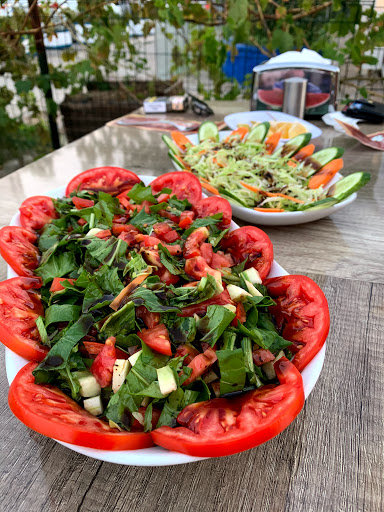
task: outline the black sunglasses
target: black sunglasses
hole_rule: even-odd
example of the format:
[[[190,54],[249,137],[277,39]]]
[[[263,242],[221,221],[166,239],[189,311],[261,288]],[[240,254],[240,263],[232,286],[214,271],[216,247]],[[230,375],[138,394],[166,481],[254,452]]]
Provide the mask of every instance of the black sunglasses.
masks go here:
[[[193,111],[196,115],[205,116],[213,115],[214,113],[212,109],[203,101],[188,93],[189,96],[191,100],[191,106]]]

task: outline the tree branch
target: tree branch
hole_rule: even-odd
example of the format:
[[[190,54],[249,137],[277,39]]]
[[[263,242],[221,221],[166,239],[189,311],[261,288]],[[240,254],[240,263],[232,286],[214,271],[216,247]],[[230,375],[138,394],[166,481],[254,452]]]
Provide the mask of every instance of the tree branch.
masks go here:
[[[304,18],[311,15],[316,14],[321,11],[331,6],[333,2],[331,1],[326,2],[326,3],[313,8],[308,11],[299,13],[299,14],[293,16],[293,20],[296,20]]]

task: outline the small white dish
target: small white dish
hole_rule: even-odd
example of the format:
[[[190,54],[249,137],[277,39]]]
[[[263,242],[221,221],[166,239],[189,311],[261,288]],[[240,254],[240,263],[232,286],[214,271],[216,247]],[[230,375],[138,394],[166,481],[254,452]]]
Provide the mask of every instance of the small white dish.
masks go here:
[[[294,116],[282,112],[270,111],[251,111],[247,112],[242,112],[230,114],[224,117],[224,120],[228,126],[233,130],[237,129],[239,124],[245,124],[252,125],[252,122],[257,122],[259,123],[267,121],[269,122],[274,121],[280,121],[293,123],[298,122],[304,126],[312,135],[312,139],[319,137],[322,133],[322,130],[313,124]],[[281,139],[280,142],[285,142],[290,139]]]
[[[163,466],[183,464],[203,460],[204,458],[191,456],[181,453],[167,450],[157,446],[139,450],[111,451],[88,448],[62,442],[56,440],[57,442],[78,453],[91,457],[95,459],[124,465],[141,466]],[[326,345],[324,345],[321,350],[302,372],[305,396],[307,398],[318,380],[325,358]],[[6,348],[5,351],[5,361],[7,378],[10,385],[17,373],[28,361]],[[274,277],[289,274],[274,260],[269,277]],[[65,193],[65,187],[60,187],[50,191],[45,194],[51,197],[62,197]],[[19,213],[16,213],[9,224],[15,226],[20,226]],[[142,181],[147,185],[156,177],[153,176],[139,176]],[[7,278],[17,277],[17,274],[7,265]],[[232,221],[231,226],[231,230],[237,229],[239,226]]]
[[[256,225],[275,226],[281,226],[301,224],[315,221],[331,215],[352,203],[357,197],[357,192],[353,194],[340,203],[320,210],[309,210],[293,212],[277,212],[273,213],[263,212],[258,212],[250,208],[242,207],[230,202],[234,216],[245,221]],[[326,190],[343,177],[338,172],[325,188]],[[198,134],[192,134],[187,136],[190,141],[195,145],[199,143]],[[227,130],[219,132],[220,140],[224,139],[232,132]],[[181,171],[180,167],[172,160],[171,160],[176,170]],[[208,192],[207,195],[214,195]]]

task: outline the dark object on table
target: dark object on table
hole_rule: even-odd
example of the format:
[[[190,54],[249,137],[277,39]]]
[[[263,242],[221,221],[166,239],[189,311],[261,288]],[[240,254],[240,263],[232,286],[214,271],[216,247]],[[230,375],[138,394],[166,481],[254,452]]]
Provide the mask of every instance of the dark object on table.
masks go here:
[[[359,99],[349,103],[344,107],[342,111],[346,116],[354,118],[362,119],[372,123],[379,123],[384,122],[384,104],[375,102],[365,99]]]
[[[201,100],[189,93],[189,96],[191,100],[191,105],[193,112],[197,115],[206,116],[213,115],[214,113],[212,109],[203,101]]]

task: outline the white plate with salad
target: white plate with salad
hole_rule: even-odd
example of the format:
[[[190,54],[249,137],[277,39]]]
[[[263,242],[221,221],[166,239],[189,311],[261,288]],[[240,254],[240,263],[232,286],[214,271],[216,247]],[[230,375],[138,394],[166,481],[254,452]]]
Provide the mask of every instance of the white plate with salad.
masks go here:
[[[3,301],[0,306],[0,336],[2,342],[16,350],[19,355],[8,348],[6,349],[6,369],[9,382],[15,382],[11,387],[10,403],[14,413],[28,426],[75,451],[100,460],[128,465],[161,466],[192,462],[206,458],[182,452],[184,448],[176,444],[177,451],[161,448],[173,446],[175,429],[169,427],[166,421],[152,431],[155,442],[160,445],[141,449],[116,449],[116,439],[126,439],[126,435],[150,436],[151,433],[143,434],[140,419],[146,426],[147,414],[138,413],[132,416],[125,410],[117,415],[112,408],[114,423],[108,413],[110,404],[108,401],[117,396],[119,400],[125,400],[118,393],[127,384],[127,375],[131,375],[133,380],[141,368],[153,365],[154,381],[141,386],[138,395],[146,397],[145,408],[149,409],[147,398],[157,396],[157,401],[163,408],[158,421],[160,422],[163,415],[166,419],[172,403],[172,392],[184,393],[186,399],[187,391],[182,392],[181,386],[189,380],[188,396],[191,403],[181,410],[189,414],[193,408],[207,402],[196,401],[199,392],[192,389],[202,381],[199,376],[192,379],[197,366],[193,364],[194,359],[209,353],[215,358],[199,373],[206,376],[211,373],[203,387],[217,396],[226,395],[235,385],[239,398],[231,393],[227,403],[235,404],[235,415],[240,412],[236,409],[243,400],[249,409],[250,392],[253,401],[262,393],[264,402],[273,391],[268,386],[264,392],[263,383],[275,379],[278,374],[280,385],[273,389],[278,390],[278,395],[286,397],[285,421],[280,414],[278,419],[279,430],[271,430],[257,445],[275,435],[291,422],[298,413],[303,404],[300,400],[308,397],[320,374],[325,355],[325,340],[329,328],[329,314],[324,295],[315,283],[305,276],[288,276],[285,270],[273,260],[272,243],[260,229],[250,227],[240,228],[231,219],[229,206],[216,213],[219,204],[215,197],[213,200],[203,199],[198,180],[189,174],[184,179],[181,173],[168,174],[158,178],[137,175],[118,168],[103,168],[121,185],[121,179],[125,179],[124,173],[131,179],[134,176],[135,186],[128,192],[119,195],[120,204],[124,209],[118,214],[115,200],[107,193],[95,192],[89,184],[89,175],[73,178],[66,190],[64,187],[53,190],[47,196],[36,196],[23,202],[19,213],[12,218],[11,226],[0,229],[0,253],[13,267],[8,267],[8,278],[16,280],[0,282]],[[158,312],[173,304],[171,300],[184,300],[182,297],[193,296],[187,306],[180,310],[182,321],[197,322],[197,333],[193,335],[198,338],[193,343],[202,343],[199,338],[206,331],[205,337],[211,345],[202,348],[203,352],[194,349],[198,355],[187,354],[192,356],[189,366],[180,366],[183,369],[177,377],[177,373],[169,371],[175,365],[179,369],[179,363],[174,353],[159,352],[165,345],[176,342],[173,332],[170,339],[165,325],[157,323],[155,327],[150,327],[149,321],[153,322],[155,313],[136,312],[136,321],[140,328],[142,350],[127,344],[126,338],[137,334],[123,335],[122,312],[135,311],[143,302],[149,307],[154,299],[158,307]],[[266,294],[267,288],[260,287],[260,278],[282,276],[281,278],[267,281],[268,291],[278,302],[285,286],[294,286],[296,289],[299,283],[300,289],[305,290],[305,307],[309,299],[312,308],[316,309],[316,331],[304,329],[302,341],[287,343],[277,334],[276,328],[268,321],[268,310],[261,304],[270,300]],[[94,331],[91,333],[96,341],[90,341],[87,336],[74,346],[75,367],[70,366],[68,358],[65,371],[72,376],[68,381],[56,368],[59,353],[61,358],[65,357],[61,351],[68,344],[70,330],[78,329],[87,321]],[[114,353],[113,375],[106,376],[105,371],[110,363],[102,363],[101,351],[95,352],[95,345],[102,345],[111,357],[111,347],[124,355],[124,350],[131,354],[128,360],[133,368],[121,378],[121,368],[118,367],[126,361],[116,358]],[[33,289],[39,287],[36,284],[36,275],[43,280],[42,294],[45,302],[45,319],[39,314],[38,331],[30,326],[31,304],[32,311],[41,308],[38,297]],[[28,360],[19,354],[41,354],[37,375],[42,384],[49,382],[66,393],[34,382],[31,376],[32,367],[36,369],[37,362],[25,366]],[[127,286],[113,298],[110,296],[112,280],[118,291],[124,285],[115,281],[122,263],[125,265],[128,277],[123,278]],[[160,263],[155,268],[159,279],[149,279],[148,261],[153,264],[153,259],[160,254],[168,262],[163,270]],[[267,352],[272,352],[261,348],[264,338],[260,338],[262,332],[265,340],[272,336],[275,354],[269,360],[274,365],[264,368]],[[64,403],[64,417],[69,407],[72,417],[69,429],[68,422],[62,424],[57,410],[49,409],[53,402]],[[102,429],[103,442],[114,437],[115,445],[110,449],[98,449],[89,446],[89,438],[92,438],[92,443],[101,441],[97,429]],[[68,192],[86,183],[93,192],[77,191],[76,195],[53,203],[48,197],[61,198]],[[255,446],[255,432],[251,429],[248,444],[229,449],[230,454]],[[11,319],[7,309],[8,291],[11,291],[11,306],[23,312],[23,321],[18,314]],[[214,315],[220,314],[222,319],[212,330],[210,314],[210,307],[216,308]],[[236,369],[228,366],[225,358],[240,357],[242,365]],[[293,346],[290,353],[297,368],[283,357],[285,352],[277,348]],[[108,402],[104,412],[100,396],[89,390],[96,386],[103,389],[103,400]],[[130,249],[125,252],[125,244],[135,236],[135,247],[142,246],[142,252]],[[247,366],[248,374],[242,366],[246,364],[246,350],[252,351],[253,369]],[[242,331],[230,328],[228,322],[245,315],[237,324],[239,330],[242,322],[246,323]],[[263,327],[253,332],[252,322],[247,324],[251,314],[254,321],[259,317]],[[113,224],[110,231],[105,224],[115,211],[120,223]],[[197,189],[199,197],[193,197],[193,209],[183,198]],[[213,375],[210,366],[217,360],[221,372],[221,381],[217,375]],[[81,268],[77,268],[71,253],[83,254]],[[174,391],[165,390],[164,386],[169,387],[169,373],[172,381],[181,380]],[[73,428],[76,432],[70,435],[74,438],[77,436],[77,444],[62,441]],[[91,181],[100,183],[100,168],[90,173]],[[231,371],[240,372],[245,381],[240,385],[237,372],[236,383],[232,382]],[[44,258],[40,261],[33,243],[38,242]],[[71,272],[69,266],[60,273],[60,267],[66,259],[65,265],[72,261],[74,270]],[[191,311],[187,308],[198,307],[200,317],[190,317]],[[113,422],[102,427],[103,421],[90,415],[105,417]],[[44,408],[49,401],[48,409],[57,418],[53,423]],[[185,262],[185,270],[176,269],[178,258]],[[203,267],[205,277],[200,277],[199,285],[188,281],[198,278]],[[134,425],[133,420],[140,421],[134,433],[125,431]],[[153,329],[159,329],[161,325],[164,332],[162,336],[156,337]],[[82,409],[69,397],[80,392],[76,399],[85,409]],[[186,279],[187,288],[173,287],[181,279],[181,284]],[[91,370],[78,371],[81,364],[87,363]],[[214,447],[213,456],[226,455],[220,452],[221,448]],[[101,301],[94,288],[96,278],[102,299]],[[141,394],[146,385],[150,384],[152,392]],[[259,335],[259,346],[251,342],[253,336]],[[218,334],[215,329],[223,327],[228,335]],[[170,285],[170,300],[162,296]],[[13,298],[19,293],[24,294],[21,303]],[[184,246],[183,255],[180,256],[177,246],[180,243]],[[283,314],[283,307],[274,313],[276,319]],[[276,401],[276,394],[270,397],[272,410]],[[176,220],[183,220],[183,228],[177,229]],[[27,339],[12,333],[28,332]],[[204,244],[200,243],[202,230],[206,230]],[[42,345],[41,340],[49,340],[50,349]],[[200,298],[211,297],[209,306]],[[167,325],[170,333],[177,322]],[[160,338],[161,347],[154,343],[154,338]],[[147,285],[144,288],[136,283],[137,279]],[[174,196],[169,192],[177,190],[181,195]],[[220,292],[221,283],[226,283],[226,289]],[[87,296],[88,285],[93,289],[90,296]],[[95,312],[90,324],[89,311]],[[217,354],[210,347],[218,344]],[[295,413],[289,417],[289,408],[293,408]],[[70,323],[66,327],[61,324],[65,319]],[[152,234],[160,236],[164,246]],[[59,233],[63,229],[66,234],[63,239]],[[77,315],[69,321],[68,313]],[[51,216],[59,219],[53,222],[48,219]],[[172,444],[166,438],[171,432]],[[140,267],[139,259],[148,268]],[[301,384],[298,371],[300,369],[303,383]],[[84,304],[80,318],[80,303]],[[241,343],[241,349],[236,349],[236,343]],[[260,311],[256,313],[256,306],[260,304]],[[108,313],[110,306],[116,312]],[[57,308],[63,308],[59,316]],[[97,359],[89,359],[92,353]],[[24,367],[21,377],[18,371]],[[164,372],[167,373],[167,381],[164,380]],[[245,328],[246,337],[241,339]],[[34,398],[28,397],[27,389]],[[216,270],[208,266],[208,261]],[[129,423],[124,423],[130,415]],[[166,359],[160,364],[161,357]],[[148,231],[148,225],[154,226]],[[87,311],[84,306],[87,299]],[[84,360],[84,348],[87,350]],[[299,387],[303,396],[300,398]],[[188,337],[190,330],[185,331]],[[115,391],[114,386],[120,384]],[[147,304],[149,295],[152,297]],[[297,300],[302,300],[299,294]],[[246,251],[247,257],[243,260]]]
[[[267,136],[270,135],[279,129],[282,129],[287,132],[282,134],[280,141],[285,142],[291,138],[301,133],[311,133],[312,138],[317,138],[322,134],[322,130],[314,124],[294,116],[282,112],[260,111],[251,111],[247,112],[241,112],[230,114],[224,117],[224,121],[231,130],[235,130],[243,125],[248,125],[252,127],[256,124],[262,123],[266,121],[270,123],[270,129]]]
[[[168,155],[177,170],[191,170],[201,181],[203,187],[208,194],[220,195],[230,202],[235,216],[245,221],[260,225],[292,225],[315,221],[330,215],[351,204],[357,197],[356,191],[369,181],[370,175],[364,172],[354,173],[344,178],[338,171],[343,167],[343,149],[336,147],[315,151],[315,146],[310,143],[311,133],[304,133],[291,139],[283,145],[279,146],[279,134],[275,133],[267,138],[270,123],[266,122],[254,126],[250,131],[243,126],[233,132],[225,131],[218,132],[216,125],[208,121],[202,124],[198,133],[186,137],[178,132],[172,132],[173,140],[164,134],[163,139],[168,147]]]

